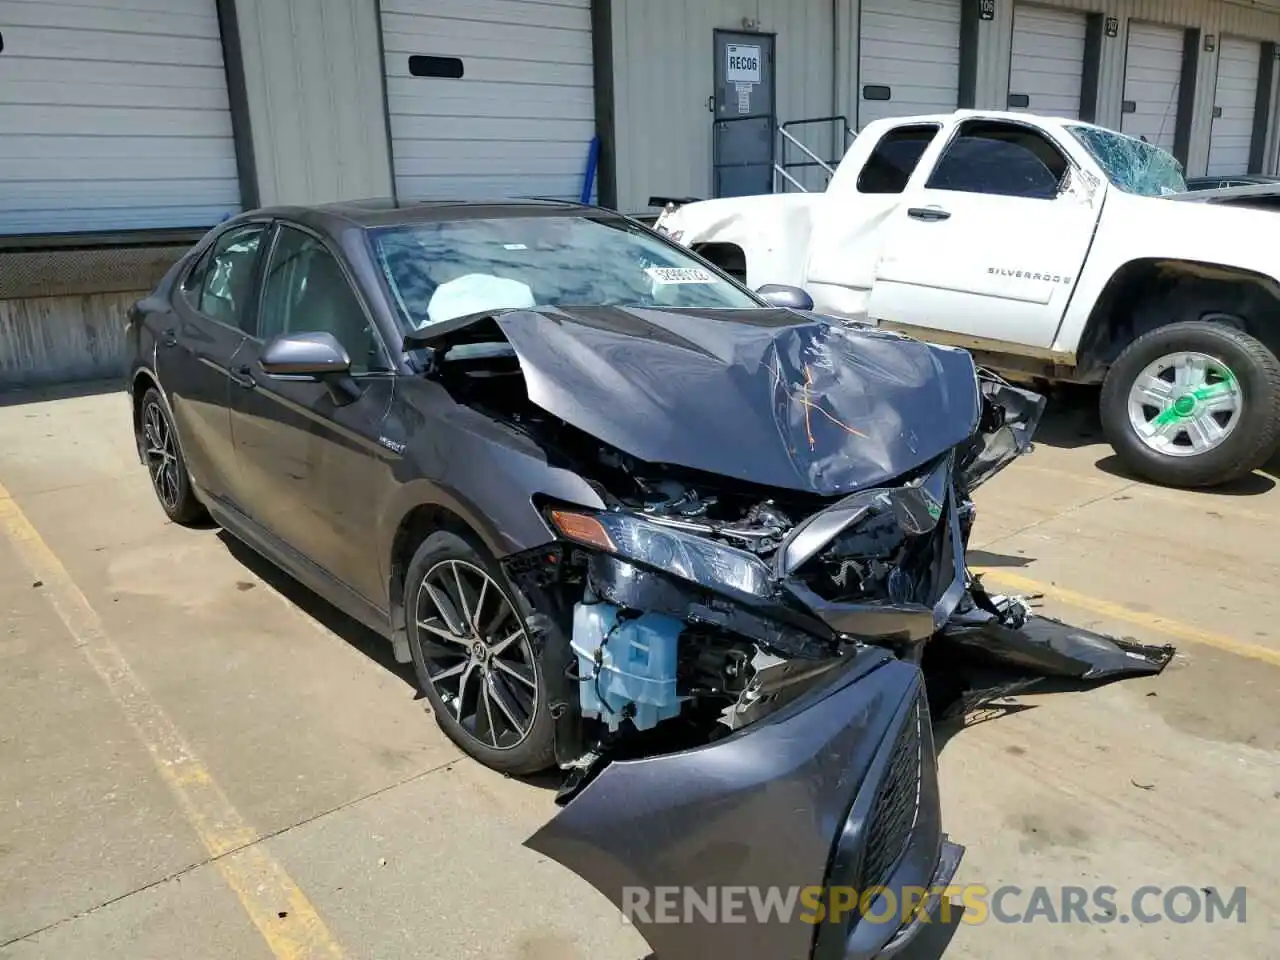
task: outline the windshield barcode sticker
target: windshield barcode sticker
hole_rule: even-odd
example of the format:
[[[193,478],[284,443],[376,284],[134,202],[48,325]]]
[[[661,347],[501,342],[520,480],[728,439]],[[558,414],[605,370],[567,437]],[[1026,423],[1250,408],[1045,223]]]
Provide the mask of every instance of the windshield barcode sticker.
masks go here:
[[[699,268],[673,268],[655,267],[646,269],[647,274],[656,282],[660,284],[710,284],[718,281],[715,276]]]

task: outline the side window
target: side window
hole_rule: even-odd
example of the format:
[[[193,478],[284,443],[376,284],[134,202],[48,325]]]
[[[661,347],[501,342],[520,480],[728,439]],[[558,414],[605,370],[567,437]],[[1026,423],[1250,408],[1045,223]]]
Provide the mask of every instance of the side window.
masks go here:
[[[232,229],[218,238],[211,249],[191,273],[184,287],[200,312],[225,324],[248,331],[252,318],[250,307],[253,295],[253,281],[258,252],[265,229],[264,225],[253,225],[238,229]],[[198,293],[193,287],[199,283]]]
[[[971,121],[961,125],[958,135],[945,151],[927,184],[927,188],[1036,199],[1054,199],[1068,171],[1068,162],[1057,147],[1035,130],[1016,124],[992,121]]]
[[[262,302],[257,335],[264,340],[286,333],[329,331],[346,350],[355,373],[389,369],[377,332],[367,317],[337,261],[318,240],[299,230],[281,226],[264,278]]]
[[[213,253],[211,248],[202,254],[197,262],[186,275],[181,284],[181,288],[191,305],[198,308],[200,295]]]
[[[898,194],[905,189],[923,154],[938,132],[937,125],[922,126],[905,126],[892,129],[880,139],[860,173],[857,183],[858,192],[866,194]]]

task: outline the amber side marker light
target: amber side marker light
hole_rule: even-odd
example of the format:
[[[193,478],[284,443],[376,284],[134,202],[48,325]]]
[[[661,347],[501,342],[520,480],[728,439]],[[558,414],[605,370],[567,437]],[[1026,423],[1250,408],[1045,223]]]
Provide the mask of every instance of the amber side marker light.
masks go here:
[[[610,552],[616,552],[616,547],[608,533],[598,519],[589,515],[554,509],[549,512],[552,523],[565,537],[577,542]]]

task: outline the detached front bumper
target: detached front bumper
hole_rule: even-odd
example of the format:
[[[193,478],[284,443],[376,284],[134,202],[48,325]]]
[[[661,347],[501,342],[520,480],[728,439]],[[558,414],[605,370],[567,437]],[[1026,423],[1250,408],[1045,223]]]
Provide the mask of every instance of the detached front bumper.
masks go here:
[[[875,957],[930,960],[942,954],[935,943],[944,926],[940,897],[926,898],[924,916],[903,906],[921,902],[918,893],[949,883],[963,850],[942,835],[933,738],[921,673],[917,667],[870,647],[859,653],[845,670],[762,719],[708,746],[606,766],[559,814],[525,843],[577,873],[610,899],[647,939],[657,960],[728,956],[741,960],[871,960]],[[873,893],[865,916],[856,907],[867,889],[884,890],[879,901]]]

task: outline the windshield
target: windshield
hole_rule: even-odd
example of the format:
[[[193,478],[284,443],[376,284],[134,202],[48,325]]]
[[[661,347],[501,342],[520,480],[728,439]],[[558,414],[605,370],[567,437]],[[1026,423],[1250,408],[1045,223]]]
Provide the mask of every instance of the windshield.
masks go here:
[[[490,310],[572,306],[616,306],[705,309],[756,309],[761,303],[685,254],[626,221],[575,216],[535,216],[430,222],[383,228],[370,232],[374,252],[409,329],[418,329],[450,319]]]
[[[1083,145],[1102,168],[1109,181],[1121,190],[1133,194],[1153,197],[1185,192],[1187,188],[1181,164],[1169,153],[1154,145],[1136,138],[1094,127],[1069,125],[1067,129]]]

